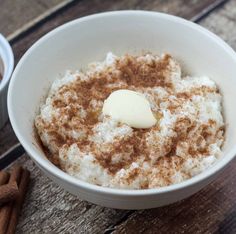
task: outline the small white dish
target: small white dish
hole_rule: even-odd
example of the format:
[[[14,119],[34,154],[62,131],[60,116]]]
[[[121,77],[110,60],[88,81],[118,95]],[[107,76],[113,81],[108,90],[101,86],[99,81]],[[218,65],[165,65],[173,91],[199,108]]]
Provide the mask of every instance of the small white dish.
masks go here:
[[[11,47],[8,42],[4,37],[4,36],[0,34],[0,72],[1,76],[0,85],[0,129],[3,127],[6,122],[8,118],[7,105],[7,93],[9,81],[14,67],[14,58],[13,53]]]
[[[215,179],[236,155],[236,111],[235,104],[236,94],[235,90],[236,84],[236,54],[225,42],[211,32],[196,24],[178,17],[160,13],[143,11],[118,11],[93,15],[75,20],[57,28],[40,39],[27,51],[18,64],[14,72],[10,83],[8,97],[8,107],[10,119],[14,130],[19,140],[30,156],[42,171],[49,177],[66,190],[78,196],[82,199],[104,206],[123,209],[137,209],[152,208],[169,204],[178,201],[195,193]],[[213,167],[194,177],[181,183],[161,188],[145,190],[127,190],[101,187],[81,181],[67,174],[52,164],[46,157],[34,136],[34,119],[39,110],[40,103],[47,93],[51,83],[68,69],[73,70],[84,67],[90,62],[102,60],[109,51],[119,55],[127,53],[140,53],[144,50],[159,54],[166,51],[178,59],[190,75],[207,75],[217,83],[223,96],[224,115],[227,126],[226,135],[222,158],[218,160]]]

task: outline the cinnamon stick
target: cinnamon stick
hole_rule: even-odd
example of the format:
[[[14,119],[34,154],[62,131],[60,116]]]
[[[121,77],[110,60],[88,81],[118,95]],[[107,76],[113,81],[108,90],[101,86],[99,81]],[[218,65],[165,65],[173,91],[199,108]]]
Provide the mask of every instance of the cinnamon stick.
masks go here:
[[[22,174],[19,186],[19,197],[15,200],[13,208],[11,214],[6,234],[14,234],[15,232],[15,231],[19,216],[25,196],[30,177],[30,174],[28,170],[24,169],[22,173]]]
[[[12,182],[14,183],[10,183],[3,185],[0,186],[0,205],[1,205],[7,202],[14,200],[18,197],[19,193],[18,187],[16,182]]]
[[[13,206],[14,203],[12,202],[10,202],[0,208],[0,234],[5,234],[8,226],[8,223],[10,219],[11,213]],[[10,183],[16,182],[18,185],[19,187],[19,182],[21,177],[22,169],[22,167],[18,166],[14,167],[13,170],[12,169],[10,177],[9,182]]]
[[[0,171],[0,185],[3,185],[7,183],[9,179],[9,173],[8,173],[4,171]]]

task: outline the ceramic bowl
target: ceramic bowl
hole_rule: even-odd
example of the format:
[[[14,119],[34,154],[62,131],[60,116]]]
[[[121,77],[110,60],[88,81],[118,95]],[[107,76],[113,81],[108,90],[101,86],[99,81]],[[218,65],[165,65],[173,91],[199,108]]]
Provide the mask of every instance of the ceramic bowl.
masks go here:
[[[72,21],[57,28],[41,38],[27,51],[18,64],[13,74],[10,84],[8,98],[8,107],[10,119],[14,130],[18,138],[32,159],[46,175],[66,190],[80,198],[103,206],[124,209],[139,209],[159,207],[178,201],[195,193],[215,179],[230,161],[234,158],[236,151],[236,111],[235,104],[236,94],[235,90],[236,84],[236,54],[225,42],[215,35],[202,27],[187,20],[166,14],[142,11],[118,11],[93,15]],[[145,190],[130,190],[106,188],[87,183],[72,177],[55,166],[47,159],[34,136],[33,122],[41,102],[45,97],[52,82],[67,69],[74,70],[85,67],[89,62],[103,60],[109,50],[118,56],[126,53],[139,54],[145,51],[150,51],[156,54],[167,52],[171,54],[184,66],[185,72],[194,75],[207,75],[217,83],[223,96],[224,115],[227,126],[222,158],[209,169],[194,177],[181,183],[161,188]]]
[[[4,37],[4,36],[0,34],[0,77],[1,75],[0,84],[0,129],[2,128],[8,119],[7,104],[7,94],[9,81],[13,70],[14,64],[14,59],[12,50],[8,42]]]

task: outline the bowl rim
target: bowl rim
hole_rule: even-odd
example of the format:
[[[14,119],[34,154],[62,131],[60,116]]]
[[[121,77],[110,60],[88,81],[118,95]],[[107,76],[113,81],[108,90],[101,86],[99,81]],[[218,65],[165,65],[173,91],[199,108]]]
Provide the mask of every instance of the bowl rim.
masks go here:
[[[12,126],[17,137],[26,151],[39,167],[51,174],[52,177],[56,178],[76,187],[92,192],[114,196],[143,196],[161,194],[183,189],[190,186],[197,184],[204,180],[206,180],[223,169],[234,157],[236,153],[236,145],[225,155],[221,159],[220,161],[213,166],[199,174],[191,178],[180,183],[170,185],[165,187],[157,188],[134,190],[136,189],[125,189],[104,187],[92,184],[78,179],[66,173],[51,163],[46,162],[44,158],[31,146],[32,142],[27,142],[21,132],[16,122],[16,117],[13,109],[14,83],[17,78],[17,74],[22,64],[33,50],[40,45],[46,40],[60,31],[70,26],[87,21],[94,20],[105,17],[122,16],[139,16],[145,17],[145,16],[161,18],[165,20],[178,23],[197,31],[207,37],[223,49],[232,59],[236,61],[236,54],[230,46],[220,38],[208,30],[197,24],[182,18],[164,13],[138,10],[123,10],[121,11],[113,11],[100,13],[87,16],[73,20],[62,25],[47,33],[32,45],[23,56],[17,65],[11,79],[9,87],[8,98],[8,106],[9,116]]]
[[[12,49],[9,43],[5,37],[1,34],[0,35],[0,47],[4,48],[3,49],[3,54],[4,54],[6,58],[4,61],[3,57],[0,53],[0,57],[3,63],[4,69],[4,71],[2,75],[2,81],[0,81],[0,93],[6,87],[11,77],[12,72],[14,67],[14,57]],[[5,64],[7,64],[7,69],[5,69]]]

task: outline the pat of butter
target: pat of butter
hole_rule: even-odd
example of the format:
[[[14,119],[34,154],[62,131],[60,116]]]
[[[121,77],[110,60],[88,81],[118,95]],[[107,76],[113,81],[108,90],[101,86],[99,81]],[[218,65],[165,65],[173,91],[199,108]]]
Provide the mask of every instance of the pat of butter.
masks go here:
[[[150,105],[148,101],[143,94],[134,91],[128,90],[122,89],[124,90],[118,90],[111,93],[104,103],[102,111],[104,115],[108,115],[112,118],[120,122],[125,123],[134,128],[149,128],[156,124],[157,120],[154,116],[151,110]]]

